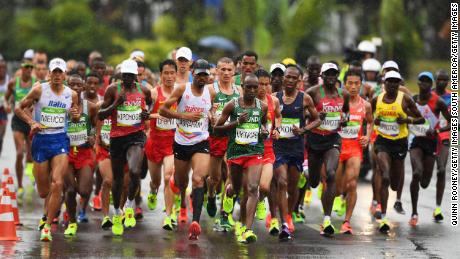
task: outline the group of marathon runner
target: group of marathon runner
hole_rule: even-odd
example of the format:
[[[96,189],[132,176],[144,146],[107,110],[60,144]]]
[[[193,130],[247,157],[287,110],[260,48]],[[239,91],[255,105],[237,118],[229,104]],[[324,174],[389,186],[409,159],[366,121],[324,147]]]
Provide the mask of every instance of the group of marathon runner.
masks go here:
[[[214,231],[234,232],[239,243],[255,243],[254,220],[265,220],[268,233],[287,241],[305,219],[303,204],[312,202],[312,188],[317,188],[324,215],[320,233],[325,236],[333,236],[337,231],[331,222],[332,211],[344,219],[339,233],[353,234],[351,220],[357,199],[357,186],[362,164],[371,161],[373,198],[369,210],[378,223],[379,232],[388,233],[391,225],[387,215],[389,188],[397,192],[396,211],[404,214],[401,197],[404,175],[404,161],[409,151],[413,174],[410,185],[412,209],[409,225],[416,226],[418,222],[417,203],[420,189],[429,185],[436,164],[436,204],[433,214],[434,221],[443,221],[441,208],[450,140],[450,92],[447,88],[449,79],[447,72],[440,70],[434,75],[426,70],[418,75],[418,93],[411,93],[405,85],[396,62],[389,60],[382,64],[374,58],[376,47],[365,41],[358,46],[364,57],[341,70],[335,61],[323,63],[315,56],[309,57],[303,69],[290,58],[271,65],[268,71],[258,64],[258,54],[248,50],[235,59],[221,57],[214,66],[203,59],[192,60],[192,51],[186,47],[174,49],[172,57],[159,63],[159,79],[155,80],[144,62],[144,52],[137,50],[115,68],[107,66],[98,51],[90,54],[88,64],[55,58],[48,62],[46,53],[27,50],[19,70],[10,77],[6,71],[6,60],[0,60],[0,153],[9,113],[16,151],[16,171],[19,203],[24,198],[23,175],[27,175],[33,182],[40,197],[45,200],[42,218],[39,223],[40,241],[52,241],[51,225],[57,223],[61,214],[66,224],[64,236],[75,236],[79,225],[89,221],[86,212],[88,205],[101,212],[101,228],[121,237],[126,228],[133,228],[143,215],[141,207],[141,181],[150,173],[150,187],[146,198],[148,210],[164,210],[163,230],[173,231],[181,224],[189,222],[189,239],[197,240],[201,232],[200,220],[203,208],[214,221]],[[164,199],[164,209],[157,206],[160,191]]]

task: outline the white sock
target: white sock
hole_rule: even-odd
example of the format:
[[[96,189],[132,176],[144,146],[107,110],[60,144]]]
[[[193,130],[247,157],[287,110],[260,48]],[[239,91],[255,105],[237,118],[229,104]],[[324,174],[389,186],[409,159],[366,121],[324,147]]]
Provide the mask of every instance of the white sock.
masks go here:
[[[324,216],[324,221],[329,220],[330,222],[330,216]]]
[[[436,204],[437,209],[438,208],[441,208],[441,204]]]
[[[127,203],[127,208],[134,208],[135,202],[133,198],[133,200],[129,200],[128,198]]]
[[[381,217],[383,218],[381,219],[386,219],[386,214],[382,213]]]
[[[114,214],[117,215],[121,215],[121,211],[118,207],[117,209],[114,209]]]

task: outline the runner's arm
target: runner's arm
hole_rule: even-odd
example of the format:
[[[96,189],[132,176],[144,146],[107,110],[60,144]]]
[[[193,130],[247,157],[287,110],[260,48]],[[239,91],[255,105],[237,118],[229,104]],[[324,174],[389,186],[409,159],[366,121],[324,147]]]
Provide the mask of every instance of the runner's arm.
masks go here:
[[[159,111],[159,115],[167,118],[184,119],[191,119],[189,115],[191,114],[193,115],[198,114],[200,113],[194,113],[180,112],[174,111],[170,109],[174,103],[179,103],[179,101],[181,97],[185,90],[185,84],[181,84],[180,86],[174,89],[171,95],[166,101],[160,109]],[[197,120],[195,117],[196,121],[200,119],[198,118]]]
[[[313,129],[316,128],[321,125],[321,121],[319,117],[318,113],[314,105],[313,99],[312,99],[310,95],[304,95],[304,106],[306,110],[310,113],[310,123],[303,128],[304,133]]]
[[[158,97],[158,90],[157,90],[159,86],[151,90],[151,93],[152,103],[155,104]],[[156,113],[151,113],[149,118],[152,119],[156,118],[155,119],[160,117],[158,112]]]
[[[281,126],[281,122],[282,118],[281,112],[279,99],[276,97],[272,97],[274,105],[274,110],[275,116],[274,127],[275,129],[280,127]]]
[[[440,98],[438,99],[438,103],[437,105],[442,115],[446,120],[447,121],[447,125],[445,127],[438,129],[438,133],[451,130],[451,115],[448,110],[447,106],[444,101]]]
[[[410,97],[410,95],[404,95],[403,102],[403,106],[404,112],[409,116],[404,119],[404,123],[411,124],[421,124],[425,123],[425,119],[421,114],[417,108],[413,98]]]
[[[117,100],[123,99],[123,98],[119,96],[115,99],[116,93],[116,89],[115,85],[110,85],[112,86],[107,87],[102,104],[101,105],[98,114],[98,118],[99,120],[103,120],[111,115],[113,111],[116,107],[117,106],[119,101]]]
[[[38,84],[33,87],[23,100],[19,103],[19,107],[15,107],[14,113],[22,120],[31,126],[35,123],[35,124],[39,124],[33,120],[32,115],[26,112],[27,109],[31,108],[33,104],[39,100],[42,91],[41,84]]]
[[[8,83],[7,90],[4,96],[4,106],[7,113],[11,112],[11,104],[13,100],[14,88],[15,84],[15,80],[13,79],[11,79]]]
[[[373,117],[371,105],[369,102],[365,101],[365,119],[367,123],[366,126],[366,135],[362,137],[361,136],[360,143],[363,146],[367,146],[371,137],[373,129]]]
[[[71,120],[74,122],[79,122],[81,114],[79,111],[79,105],[78,96],[77,92],[76,92],[72,90],[72,102],[70,110]]]
[[[229,101],[224,107],[221,115],[218,119],[214,127],[214,132],[217,133],[224,133],[236,127],[240,122],[239,121],[239,117],[237,120],[227,123],[225,123],[228,119],[232,112],[233,112],[235,105],[234,101]]]

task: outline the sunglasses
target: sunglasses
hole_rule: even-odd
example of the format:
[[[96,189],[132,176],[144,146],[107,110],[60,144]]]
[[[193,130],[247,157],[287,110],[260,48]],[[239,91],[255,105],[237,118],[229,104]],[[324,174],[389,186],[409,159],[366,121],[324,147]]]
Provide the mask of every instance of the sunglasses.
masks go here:
[[[21,67],[26,68],[34,68],[34,65],[32,64],[22,64]]]

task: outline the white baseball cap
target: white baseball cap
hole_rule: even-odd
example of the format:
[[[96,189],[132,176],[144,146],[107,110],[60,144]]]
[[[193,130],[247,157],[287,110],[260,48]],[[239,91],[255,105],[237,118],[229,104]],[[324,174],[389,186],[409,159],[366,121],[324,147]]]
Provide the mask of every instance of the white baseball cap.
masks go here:
[[[136,51],[131,52],[130,57],[130,59],[132,59],[136,57],[142,57],[144,60],[145,56],[145,53],[143,51],[139,50],[134,50]]]
[[[333,69],[337,71],[337,72],[339,71],[337,65],[333,63],[324,63],[321,68],[321,74],[331,69]]]
[[[180,59],[178,58],[182,57],[190,61],[192,60],[192,52],[190,48],[186,47],[182,47],[178,49],[176,53],[176,59]]]
[[[391,60],[387,61],[385,61],[382,66],[382,70],[389,68],[394,68],[398,70],[399,72],[399,67],[397,63],[395,61]]]
[[[385,73],[384,80],[390,79],[391,78],[395,78],[401,80],[402,80],[402,78],[399,72],[393,71],[387,71],[389,72]]]
[[[63,72],[66,72],[66,67],[67,69],[66,62],[61,58],[55,58],[51,60],[49,64],[49,69],[51,72],[55,70],[55,69],[59,69]]]
[[[361,42],[360,42],[357,48],[359,51],[363,52],[376,53],[376,46],[370,41],[365,40]]]
[[[34,51],[33,49],[29,49],[25,51],[23,58],[26,59],[33,59],[34,57]]]
[[[138,70],[137,62],[133,60],[129,59],[125,60],[121,63],[120,71],[123,75],[123,73],[128,73],[137,75],[138,74]]]
[[[270,68],[270,73],[273,73],[274,70],[279,69],[284,73],[286,69],[286,68],[283,64],[279,63],[275,63],[271,65]]]

